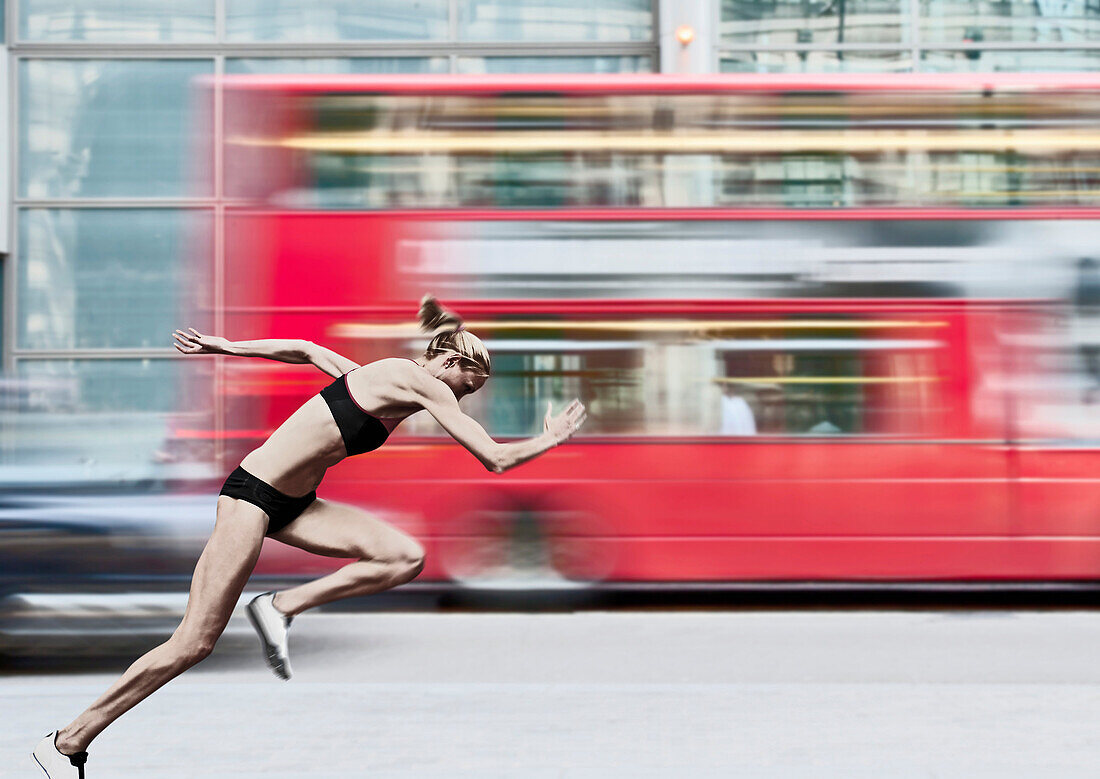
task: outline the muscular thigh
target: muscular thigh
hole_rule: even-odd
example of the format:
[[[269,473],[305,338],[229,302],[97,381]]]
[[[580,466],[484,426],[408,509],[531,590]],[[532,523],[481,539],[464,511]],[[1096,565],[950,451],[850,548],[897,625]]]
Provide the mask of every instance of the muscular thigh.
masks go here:
[[[421,553],[419,544],[408,535],[358,508],[317,498],[299,517],[270,537],[279,541],[315,554],[333,557],[354,557],[366,559],[396,559],[400,557],[415,556]]]
[[[216,525],[197,563],[192,579],[189,597],[181,629],[204,634],[217,634],[224,628],[257,561],[267,524],[267,515],[259,508],[245,501],[225,496],[218,496]]]

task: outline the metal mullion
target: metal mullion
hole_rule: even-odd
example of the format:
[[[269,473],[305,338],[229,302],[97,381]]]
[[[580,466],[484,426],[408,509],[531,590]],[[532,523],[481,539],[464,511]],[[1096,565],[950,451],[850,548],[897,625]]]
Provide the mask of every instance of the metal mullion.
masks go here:
[[[454,44],[458,42],[458,33],[459,29],[458,18],[458,0],[449,0],[448,9],[448,44]]]
[[[124,348],[107,348],[105,349],[64,349],[46,350],[20,349],[14,350],[14,357],[21,362],[56,360],[100,360],[123,359],[153,359],[164,360],[185,359],[171,348],[154,350],[150,349]]]
[[[737,45],[723,44],[720,49],[724,52],[785,52],[789,51],[808,52],[830,51],[851,52],[868,51],[872,52],[887,51],[905,51],[909,49],[909,45],[895,42],[879,44],[855,43],[837,44],[829,43],[791,44],[769,44]]]
[[[656,55],[658,59],[657,66],[660,67],[659,59],[660,55],[660,37],[659,0],[651,0],[650,6],[651,18],[651,29],[652,33],[649,41],[649,45],[656,50]]]
[[[909,0],[910,4],[910,17],[912,29],[911,35],[912,47],[912,65],[911,70],[914,72],[921,72],[921,63],[920,59],[921,49],[921,33],[920,0]]]
[[[5,372],[15,371],[14,353],[16,344],[17,314],[17,271],[19,235],[18,210],[16,204],[18,193],[18,158],[19,76],[20,64],[17,58],[10,55],[10,48],[7,55],[9,104],[8,123],[8,148],[3,152],[8,154],[8,180],[10,200],[5,206],[8,211],[10,252],[4,264],[3,317],[3,341],[0,345],[1,366]],[[10,25],[17,16],[15,1],[9,1],[5,8],[7,28],[10,37],[15,28]]]
[[[0,371],[10,376],[14,375],[16,367],[14,352],[17,342],[16,283],[16,267],[18,252],[18,237],[19,229],[15,204],[18,178],[17,166],[18,90],[18,63],[7,48],[5,55],[8,68],[8,91],[9,99],[7,148],[2,151],[8,155],[8,171],[9,201],[3,206],[7,209],[9,253],[3,262],[3,293],[0,297],[0,317],[3,323],[3,336],[0,340]],[[17,32],[17,12],[15,0],[9,0],[4,7],[6,38],[14,38]],[[15,449],[15,435],[3,434],[0,439],[5,461],[13,462]]]
[[[82,59],[139,60],[152,59],[175,60],[181,59],[192,60],[209,60],[214,52],[196,50],[191,48],[166,48],[124,49],[117,47],[96,45],[83,46],[55,45],[43,46],[8,48],[11,54],[21,59]]]
[[[650,54],[655,46],[650,41],[618,43],[584,42],[459,42],[443,44],[436,42],[412,43],[377,43],[366,41],[353,43],[342,42],[329,44],[310,42],[273,45],[269,43],[199,44],[162,44],[154,47],[146,44],[25,44],[10,48],[11,53],[22,58],[147,59],[208,59],[217,55],[229,57],[301,57],[364,56],[427,57],[450,53],[475,55],[520,54],[539,52],[553,54]]]
[[[660,0],[651,0],[650,6],[651,22],[651,35],[646,44],[649,53],[633,55],[634,56],[646,56],[650,61],[649,73],[662,73],[661,50]],[[632,56],[621,54],[617,56]]]
[[[225,332],[225,194],[224,171],[224,94],[222,86],[225,69],[225,57],[220,55],[215,60],[215,84],[213,112],[214,128],[214,207],[213,264],[213,326],[216,333],[221,334]],[[214,463],[219,472],[223,471],[226,452],[224,437],[226,426],[225,414],[226,406],[222,390],[225,383],[224,359],[216,358],[214,367],[213,386],[215,440],[214,451]]]
[[[712,29],[715,30],[715,42],[711,59],[711,73],[721,73],[721,52],[724,47],[722,41],[721,18],[721,0],[713,0],[711,7],[712,9]]]
[[[1064,51],[1087,50],[1100,50],[1100,41],[1062,42],[1023,42],[1000,41],[980,43],[922,43],[922,51],[964,51],[968,50],[989,51]]]
[[[5,37],[9,51],[13,42],[17,41],[18,35],[18,12],[16,0],[7,0],[4,11],[5,17]]]
[[[215,41],[220,44],[226,40],[226,8],[225,6],[226,0],[215,0]]]
[[[14,42],[9,47],[14,53],[35,56],[58,56],[62,52],[78,52],[88,56],[95,56],[100,53],[105,56],[133,57],[168,57],[177,56],[184,53],[192,57],[208,57],[223,48],[222,44],[207,42],[167,42],[154,44],[145,42],[130,43],[126,42],[115,43],[105,42],[79,42],[60,41],[56,42]]]
[[[912,45],[894,42],[881,44],[863,43],[832,44],[828,43],[794,44],[747,44],[743,45],[725,44],[721,46],[721,52],[818,52],[823,51],[856,52],[862,51],[875,52],[904,52],[910,49]],[[922,43],[921,51],[964,51],[968,50],[991,51],[1055,51],[1100,50],[1100,40],[1087,42],[1039,42],[1017,43],[1013,42],[963,43]]]
[[[162,198],[154,199],[126,198],[77,199],[13,198],[13,206],[25,209],[42,209],[47,208],[66,209],[211,209],[216,205],[213,198],[192,199],[180,199]]]

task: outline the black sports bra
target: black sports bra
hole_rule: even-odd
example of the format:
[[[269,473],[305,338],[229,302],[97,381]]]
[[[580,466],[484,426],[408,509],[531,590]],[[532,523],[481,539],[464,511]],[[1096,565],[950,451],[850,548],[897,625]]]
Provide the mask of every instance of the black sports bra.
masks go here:
[[[386,440],[390,432],[381,420],[362,409],[350,394],[347,384],[347,373],[322,389],[320,393],[328,405],[341,433],[348,456],[369,452],[381,446]]]

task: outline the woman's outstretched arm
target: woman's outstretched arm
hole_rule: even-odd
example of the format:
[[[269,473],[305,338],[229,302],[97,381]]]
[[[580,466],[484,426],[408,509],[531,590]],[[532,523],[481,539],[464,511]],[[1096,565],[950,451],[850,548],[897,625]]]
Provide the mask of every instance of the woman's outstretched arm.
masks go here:
[[[178,330],[173,334],[176,349],[186,354],[222,354],[236,356],[259,357],[287,363],[300,364],[310,363],[331,376],[338,377],[359,366],[354,361],[326,348],[302,339],[266,339],[234,342],[219,336],[203,335],[193,328],[188,328],[190,332]]]
[[[477,421],[463,412],[451,391],[441,382],[429,379],[416,388],[422,405],[454,439],[469,451],[491,472],[500,473],[530,460],[569,439],[583,423],[586,417],[585,407],[575,399],[558,416],[552,416],[549,403],[544,421],[544,432],[538,436],[509,443],[501,443],[494,441]]]

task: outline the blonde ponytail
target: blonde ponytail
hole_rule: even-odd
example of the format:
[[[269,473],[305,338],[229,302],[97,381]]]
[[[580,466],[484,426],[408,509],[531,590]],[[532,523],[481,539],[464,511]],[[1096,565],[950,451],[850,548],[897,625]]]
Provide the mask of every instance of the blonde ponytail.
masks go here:
[[[419,314],[420,325],[422,330],[431,331],[448,324],[461,325],[463,321],[461,317],[443,307],[431,293],[424,295],[420,301]]]

